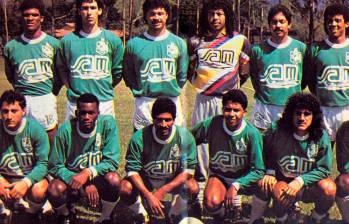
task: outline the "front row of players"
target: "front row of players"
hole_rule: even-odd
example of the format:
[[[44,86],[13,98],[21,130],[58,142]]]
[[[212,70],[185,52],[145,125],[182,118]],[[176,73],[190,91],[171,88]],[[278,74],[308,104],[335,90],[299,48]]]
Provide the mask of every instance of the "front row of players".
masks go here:
[[[218,220],[232,214],[234,219],[239,219],[241,212],[241,194],[253,194],[252,209],[249,223],[259,223],[271,197],[273,198],[277,222],[282,223],[287,220],[287,212],[290,207],[294,207],[297,201],[315,202],[315,208],[311,214],[312,223],[321,223],[335,199],[346,223],[349,223],[349,161],[349,140],[345,137],[349,130],[349,123],[344,123],[337,135],[337,162],[340,173],[335,183],[330,177],[332,165],[332,154],[330,140],[323,127],[320,105],[316,98],[309,94],[296,94],[289,98],[281,119],[265,132],[263,140],[258,130],[245,120],[247,101],[245,94],[239,90],[231,90],[223,96],[223,114],[212,117],[194,126],[190,131],[185,128],[174,125],[176,114],[176,107],[172,100],[165,98],[160,98],[155,101],[152,111],[153,124],[136,132],[131,139],[126,156],[126,169],[127,175],[122,181],[117,172],[120,160],[120,150],[116,120],[108,115],[99,115],[99,101],[93,94],[84,94],[78,98],[76,117],[62,125],[55,136],[52,148],[49,155],[49,142],[45,130],[35,121],[25,116],[26,101],[23,96],[10,90],[3,93],[0,99],[1,116],[0,125],[1,156],[0,167],[0,196],[3,203],[10,209],[19,204],[25,211],[20,214],[28,218],[22,218],[23,222],[36,223],[37,214],[48,197],[61,223],[72,221],[71,202],[80,197],[85,197],[93,208],[102,203],[102,214],[98,221],[102,223],[110,223],[110,215],[120,195],[120,202],[134,210],[144,221],[148,216],[160,218],[167,216],[184,216],[188,210],[187,206],[193,203],[200,189],[193,176],[196,165],[196,144],[208,143],[210,149],[209,176],[204,193],[204,209]],[[172,195],[168,215],[165,209],[169,195]]]

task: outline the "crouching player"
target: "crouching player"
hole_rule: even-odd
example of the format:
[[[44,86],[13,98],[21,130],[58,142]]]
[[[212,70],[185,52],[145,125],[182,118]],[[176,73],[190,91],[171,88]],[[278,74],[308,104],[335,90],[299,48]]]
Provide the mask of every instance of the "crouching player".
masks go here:
[[[21,223],[38,223],[38,218],[37,214],[45,201],[48,187],[48,182],[45,178],[48,171],[47,165],[48,161],[48,154],[50,146],[47,134],[40,124],[36,121],[29,118],[25,117],[26,103],[24,96],[11,90],[4,92],[0,99],[1,114],[0,127],[0,149],[1,153],[0,166],[0,197],[8,208],[19,202],[26,206],[25,211],[21,214]]]
[[[99,102],[96,96],[87,93],[81,95],[77,101],[76,117],[65,123],[60,127],[54,139],[54,143],[52,149],[49,159],[50,171],[55,179],[50,182],[48,193],[48,198],[52,205],[58,217],[59,222],[66,223],[72,216],[69,217],[70,211],[68,208],[71,204],[73,198],[77,198],[82,196],[87,197],[90,206],[97,207],[101,198],[102,210],[102,214],[97,222],[106,223],[110,222],[110,215],[116,204],[118,197],[118,192],[120,181],[120,176],[115,172],[118,168],[120,156],[120,148],[118,136],[118,131],[115,119],[110,115],[99,115]]]
[[[252,194],[252,189],[256,182],[263,177],[265,169],[262,154],[262,138],[258,130],[245,120],[246,108],[248,103],[246,95],[240,90],[231,90],[223,95],[222,101],[223,105],[222,109],[223,115],[214,116],[194,126],[192,132],[196,140],[196,144],[208,143],[209,147],[209,178],[204,191],[204,208],[218,220],[224,218],[226,211],[234,211],[226,215],[232,215],[234,221],[241,221],[241,194]]]
[[[134,211],[146,217],[145,206],[150,216],[155,216],[159,218],[165,218],[165,215],[164,202],[169,194],[173,195],[172,206],[169,211],[169,217],[174,216],[178,216],[183,212],[187,211],[187,204],[195,200],[188,200],[195,198],[198,193],[199,189],[197,182],[192,177],[197,163],[196,156],[196,146],[194,138],[186,128],[174,125],[176,114],[176,106],[170,98],[159,98],[154,102],[151,113],[153,120],[152,124],[136,132],[131,139],[126,156],[126,165],[127,177],[121,182],[120,191],[121,200]],[[142,204],[139,195],[142,197]]]
[[[336,191],[336,186],[333,180],[329,176],[331,172],[332,164],[331,142],[323,126],[322,113],[319,102],[313,95],[297,93],[290,97],[281,118],[267,130],[264,136],[264,150],[267,172],[260,184],[260,189],[264,194],[265,198],[260,196],[264,195],[261,192],[258,197],[255,195],[252,201],[252,206],[251,223],[261,217],[267,205],[267,195],[273,196],[277,223],[285,223],[288,217],[287,211],[299,200],[306,202],[315,202],[315,208],[312,212],[310,223],[323,223],[327,212],[334,202]]]

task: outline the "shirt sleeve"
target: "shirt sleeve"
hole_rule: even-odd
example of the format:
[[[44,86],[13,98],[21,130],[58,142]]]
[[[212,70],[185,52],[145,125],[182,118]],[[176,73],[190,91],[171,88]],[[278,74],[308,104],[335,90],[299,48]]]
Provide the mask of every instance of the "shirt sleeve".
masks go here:
[[[181,41],[180,50],[177,62],[177,82],[179,87],[182,88],[183,88],[187,79],[187,73],[188,69],[189,61],[188,53],[186,44],[182,39]]]
[[[8,83],[14,84],[15,73],[15,69],[12,64],[10,60],[10,52],[9,47],[7,44],[4,49],[5,72],[7,79],[10,82]]]
[[[127,173],[127,177],[135,173],[137,173],[143,168],[142,163],[142,155],[143,147],[142,130],[138,130],[132,137],[128,146],[128,149],[126,153],[126,162],[125,169]]]
[[[207,140],[208,134],[208,130],[210,125],[212,121],[212,117],[206,120],[199,123],[194,126],[191,130],[192,135],[193,135],[197,145],[203,144],[204,143],[208,143],[208,138]]]
[[[61,41],[56,58],[56,70],[60,80],[63,84],[65,84],[69,83],[70,70],[68,62],[69,60],[66,55],[65,50],[65,44],[62,39]]]
[[[125,83],[127,87],[128,87],[132,90],[136,84],[137,80],[136,79],[136,74],[135,69],[136,69],[135,65],[132,51],[132,47],[130,43],[129,42],[126,46],[123,58],[123,65],[122,69],[123,69],[122,75]]]
[[[349,122],[344,122],[341,126],[337,132],[336,141],[336,150],[337,166],[338,170],[341,174],[345,173],[349,173],[349,137],[348,139],[349,131]]]
[[[275,159],[273,151],[274,147],[273,145],[274,141],[274,134],[275,130],[271,127],[270,128],[266,130],[263,136],[263,150],[264,158],[266,169],[266,174],[269,175],[275,176],[277,167],[275,165],[276,157]]]
[[[193,136],[186,128],[182,135],[183,138],[182,143],[181,150],[182,148],[182,154],[181,158],[182,170],[189,173],[193,175],[197,164],[197,152],[196,147],[195,140]]]
[[[251,49],[251,45],[247,39],[248,38],[245,38],[242,50],[240,54],[239,61],[239,70],[240,82],[241,86],[248,78],[250,73],[250,65]]]
[[[113,83],[118,83],[122,78],[122,64],[124,52],[124,50],[121,39],[117,37],[113,40],[115,44],[113,51],[112,58],[112,67]]]

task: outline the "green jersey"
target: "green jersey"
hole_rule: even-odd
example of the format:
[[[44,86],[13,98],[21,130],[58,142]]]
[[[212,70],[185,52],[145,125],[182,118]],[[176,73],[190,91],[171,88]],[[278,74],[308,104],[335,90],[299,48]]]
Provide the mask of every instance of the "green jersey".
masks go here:
[[[343,123],[339,129],[338,128],[336,139],[336,153],[337,165],[338,171],[342,174],[348,174],[349,172],[349,140],[348,136],[349,130],[349,121],[345,121],[347,122],[343,122]]]
[[[255,90],[255,98],[264,104],[282,106],[286,104],[288,97],[297,92],[301,92],[301,86],[303,70],[303,62],[306,50],[306,45],[299,41],[289,37],[288,42],[281,44],[276,44],[269,39],[258,45],[255,45],[252,50],[251,69],[251,78],[253,86]]]
[[[131,90],[135,97],[150,97],[167,96],[172,97],[179,96],[180,92],[186,81],[188,65],[188,57],[186,44],[184,40],[177,36],[167,31],[163,36],[155,38],[146,33],[146,32],[132,39],[127,43],[124,57],[123,66],[124,71],[123,76],[126,84]]]
[[[120,160],[120,148],[118,136],[118,131],[115,119],[109,115],[99,115],[94,131],[89,134],[84,134],[79,130],[77,117],[67,122],[60,126],[54,139],[52,150],[49,158],[50,172],[56,177],[61,178],[65,183],[69,184],[73,176],[88,167],[92,172],[93,176],[104,175],[112,171],[116,171],[118,168]]]
[[[81,94],[88,93],[92,93],[97,96],[98,99],[103,102],[112,100],[114,96],[113,85],[112,87],[113,80],[121,80],[123,48],[121,39],[115,36],[112,32],[102,29],[94,33],[89,35],[82,32],[73,32],[64,37],[61,41],[61,48],[58,57],[57,64],[57,68],[61,76],[68,76],[69,83],[70,87],[67,91],[67,96],[70,102],[74,102]]]
[[[155,131],[154,125],[150,125],[138,131],[133,135],[129,144],[127,153],[126,154],[126,164],[125,168],[129,176],[135,173],[139,173],[149,178],[161,180],[167,179],[171,179],[181,172],[186,172],[193,174],[197,163],[196,154],[196,147],[194,138],[186,128],[174,125],[173,125],[170,137],[166,140],[162,140],[157,137]]]
[[[329,176],[332,168],[332,158],[331,143],[325,129],[323,132],[321,137],[318,141],[310,140],[310,137],[303,139],[295,135],[292,131],[278,128],[274,122],[271,127],[266,132],[264,136],[264,151],[267,170],[267,174],[275,175],[279,178],[294,178],[301,177],[305,186],[315,183]]]
[[[235,179],[235,182],[239,183],[242,188],[248,187],[263,177],[265,169],[262,154],[262,137],[258,130],[251,124],[247,121],[243,120],[240,128],[233,132],[229,130],[222,115],[218,115],[207,119],[199,123],[192,128],[192,132],[196,140],[197,145],[204,143],[208,143],[209,149],[209,166],[210,172],[226,177]]]
[[[0,119],[0,140],[1,148],[0,171],[0,176],[2,175],[17,178],[27,178],[34,184],[42,180],[47,175],[48,169],[48,156],[50,148],[48,137],[46,132],[38,122],[29,118],[23,117],[20,127],[15,131],[8,130],[4,125],[4,121]]]
[[[16,91],[24,95],[38,96],[51,93],[53,87],[54,79],[58,78],[55,74],[54,64],[59,45],[59,41],[43,32],[40,37],[34,40],[28,39],[23,35],[12,40],[6,44],[4,51],[6,77]]]

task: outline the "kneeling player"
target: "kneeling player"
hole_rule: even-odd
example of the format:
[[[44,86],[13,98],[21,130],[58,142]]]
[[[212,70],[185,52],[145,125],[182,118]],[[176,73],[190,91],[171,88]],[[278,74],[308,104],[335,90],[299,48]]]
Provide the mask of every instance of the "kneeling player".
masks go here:
[[[209,178],[204,191],[204,208],[210,213],[215,215],[215,218],[220,219],[224,217],[226,210],[234,210],[233,218],[236,222],[241,219],[241,194],[253,194],[248,192],[254,184],[263,177],[265,168],[262,156],[262,138],[259,132],[254,126],[244,119],[248,102],[245,94],[239,90],[231,90],[223,95],[223,115],[214,116],[194,126],[192,132],[196,140],[197,144],[208,143],[210,160],[209,163]]]
[[[336,186],[333,180],[329,176],[331,172],[332,164],[331,144],[328,136],[323,126],[322,115],[319,102],[313,95],[297,93],[290,97],[280,120],[267,130],[264,136],[264,150],[267,173],[259,183],[260,189],[264,194],[265,198],[259,196],[264,195],[260,192],[258,197],[254,196],[252,203],[251,223],[262,216],[267,204],[268,195],[273,196],[276,216],[278,223],[284,223],[288,218],[287,210],[293,206],[296,201],[301,200],[315,203],[315,207],[310,218],[312,219],[310,223],[321,223],[325,217],[328,210],[333,204],[336,192]]]
[[[168,194],[174,195],[169,215],[177,216],[182,212],[186,212],[188,200],[195,197],[199,190],[197,183],[192,177],[197,163],[196,156],[196,147],[194,138],[186,128],[174,125],[176,114],[176,106],[170,98],[158,98],[153,105],[151,114],[154,123],[136,132],[131,139],[126,156],[126,165],[127,177],[121,182],[120,191],[120,195],[123,202],[136,212],[140,214],[146,215],[144,208],[140,202],[139,194],[140,194],[148,213],[152,216],[164,218],[166,213],[163,202]]]
[[[48,182],[45,178],[48,170],[47,167],[49,147],[49,142],[47,134],[40,124],[36,121],[25,117],[26,102],[24,96],[11,90],[4,92],[0,99],[1,114],[0,127],[0,149],[1,153],[0,168],[0,197],[8,208],[19,202],[27,201],[25,212],[20,215],[26,216],[21,218],[21,223],[38,223],[37,213],[41,208],[45,200],[48,186]]]
[[[67,207],[72,201],[73,196],[87,196],[90,206],[96,207],[101,199],[102,207],[102,214],[98,221],[106,224],[110,219],[110,215],[116,204],[118,197],[118,192],[120,181],[120,177],[116,172],[119,164],[120,150],[118,136],[118,132],[115,119],[109,115],[99,115],[99,102],[96,96],[87,93],[80,96],[77,101],[77,105],[76,118],[64,123],[59,129],[55,137],[51,154],[49,159],[50,167],[50,171],[55,179],[50,182],[49,189],[49,199],[61,223],[65,223],[69,218],[69,211]]]

